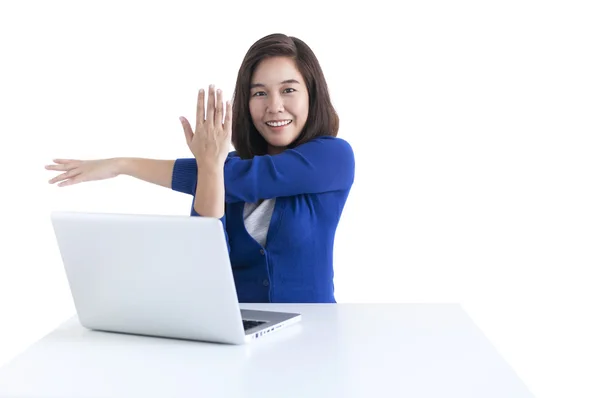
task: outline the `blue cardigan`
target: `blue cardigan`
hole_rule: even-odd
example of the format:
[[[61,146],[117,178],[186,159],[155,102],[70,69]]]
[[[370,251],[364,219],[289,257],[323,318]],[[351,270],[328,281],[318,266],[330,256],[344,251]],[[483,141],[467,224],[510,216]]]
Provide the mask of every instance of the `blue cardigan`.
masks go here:
[[[225,214],[222,219],[239,302],[335,303],[333,276],[333,249],[335,232],[354,179],[355,169],[354,152],[347,141],[335,137],[319,137],[293,149],[288,149],[277,155],[256,156],[252,159],[242,160],[234,151],[229,154],[224,166],[225,196]],[[272,198],[276,199],[265,248],[251,237],[245,227],[243,217],[244,204]],[[173,172],[172,190],[195,196],[197,181],[197,164],[194,158],[176,159]],[[191,216],[200,216],[194,210],[192,201]]]

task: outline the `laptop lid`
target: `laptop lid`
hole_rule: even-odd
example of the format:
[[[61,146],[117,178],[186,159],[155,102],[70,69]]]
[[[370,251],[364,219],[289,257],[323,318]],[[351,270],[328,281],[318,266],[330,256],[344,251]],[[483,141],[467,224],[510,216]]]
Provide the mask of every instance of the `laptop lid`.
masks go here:
[[[116,214],[72,212],[52,212],[51,219],[78,316],[82,326],[97,330],[230,343],[243,343],[244,335],[239,305],[221,221],[215,218],[167,215]]]

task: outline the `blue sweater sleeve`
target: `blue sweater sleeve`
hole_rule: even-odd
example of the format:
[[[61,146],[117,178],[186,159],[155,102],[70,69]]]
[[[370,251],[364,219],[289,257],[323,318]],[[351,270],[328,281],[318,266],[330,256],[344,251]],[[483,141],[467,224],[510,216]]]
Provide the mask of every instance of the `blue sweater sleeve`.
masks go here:
[[[224,166],[226,202],[245,202],[254,203],[261,199],[327,192],[349,189],[353,183],[355,171],[355,163],[353,150],[349,143],[343,139],[332,137],[319,137],[295,148],[286,150],[277,155],[256,156],[252,159],[244,160],[236,156],[230,156]]]
[[[288,149],[277,155],[256,156],[251,159],[243,160],[231,152],[226,160],[224,168],[225,192],[226,203],[243,202],[254,203],[261,199],[343,190],[349,189],[354,182],[355,162],[353,149],[347,141],[333,137],[319,137],[293,149]],[[172,179],[172,189],[194,196],[197,180],[197,166],[194,158],[182,158],[176,160]]]

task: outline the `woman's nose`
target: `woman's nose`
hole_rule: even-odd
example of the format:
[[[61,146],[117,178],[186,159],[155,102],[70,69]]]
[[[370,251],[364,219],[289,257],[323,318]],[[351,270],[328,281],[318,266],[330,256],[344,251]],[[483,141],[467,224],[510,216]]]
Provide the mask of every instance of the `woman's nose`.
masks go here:
[[[277,113],[283,111],[283,102],[279,96],[272,96],[269,102],[268,101],[268,106],[267,111],[271,113]]]

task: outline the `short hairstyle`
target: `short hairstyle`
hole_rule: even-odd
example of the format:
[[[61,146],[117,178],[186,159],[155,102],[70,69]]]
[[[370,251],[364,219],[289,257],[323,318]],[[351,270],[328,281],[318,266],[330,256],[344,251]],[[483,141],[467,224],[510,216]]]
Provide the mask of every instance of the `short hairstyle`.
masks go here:
[[[309,46],[299,39],[294,37],[276,33],[261,38],[250,47],[245,56],[239,70],[232,100],[232,143],[238,155],[245,160],[254,156],[267,154],[268,144],[253,124],[249,107],[251,79],[258,64],[266,58],[282,56],[293,59],[307,86],[309,99],[309,109],[306,123],[299,135],[288,147],[295,147],[320,136],[337,136],[339,125],[339,117],[332,104],[324,74],[317,58]]]

